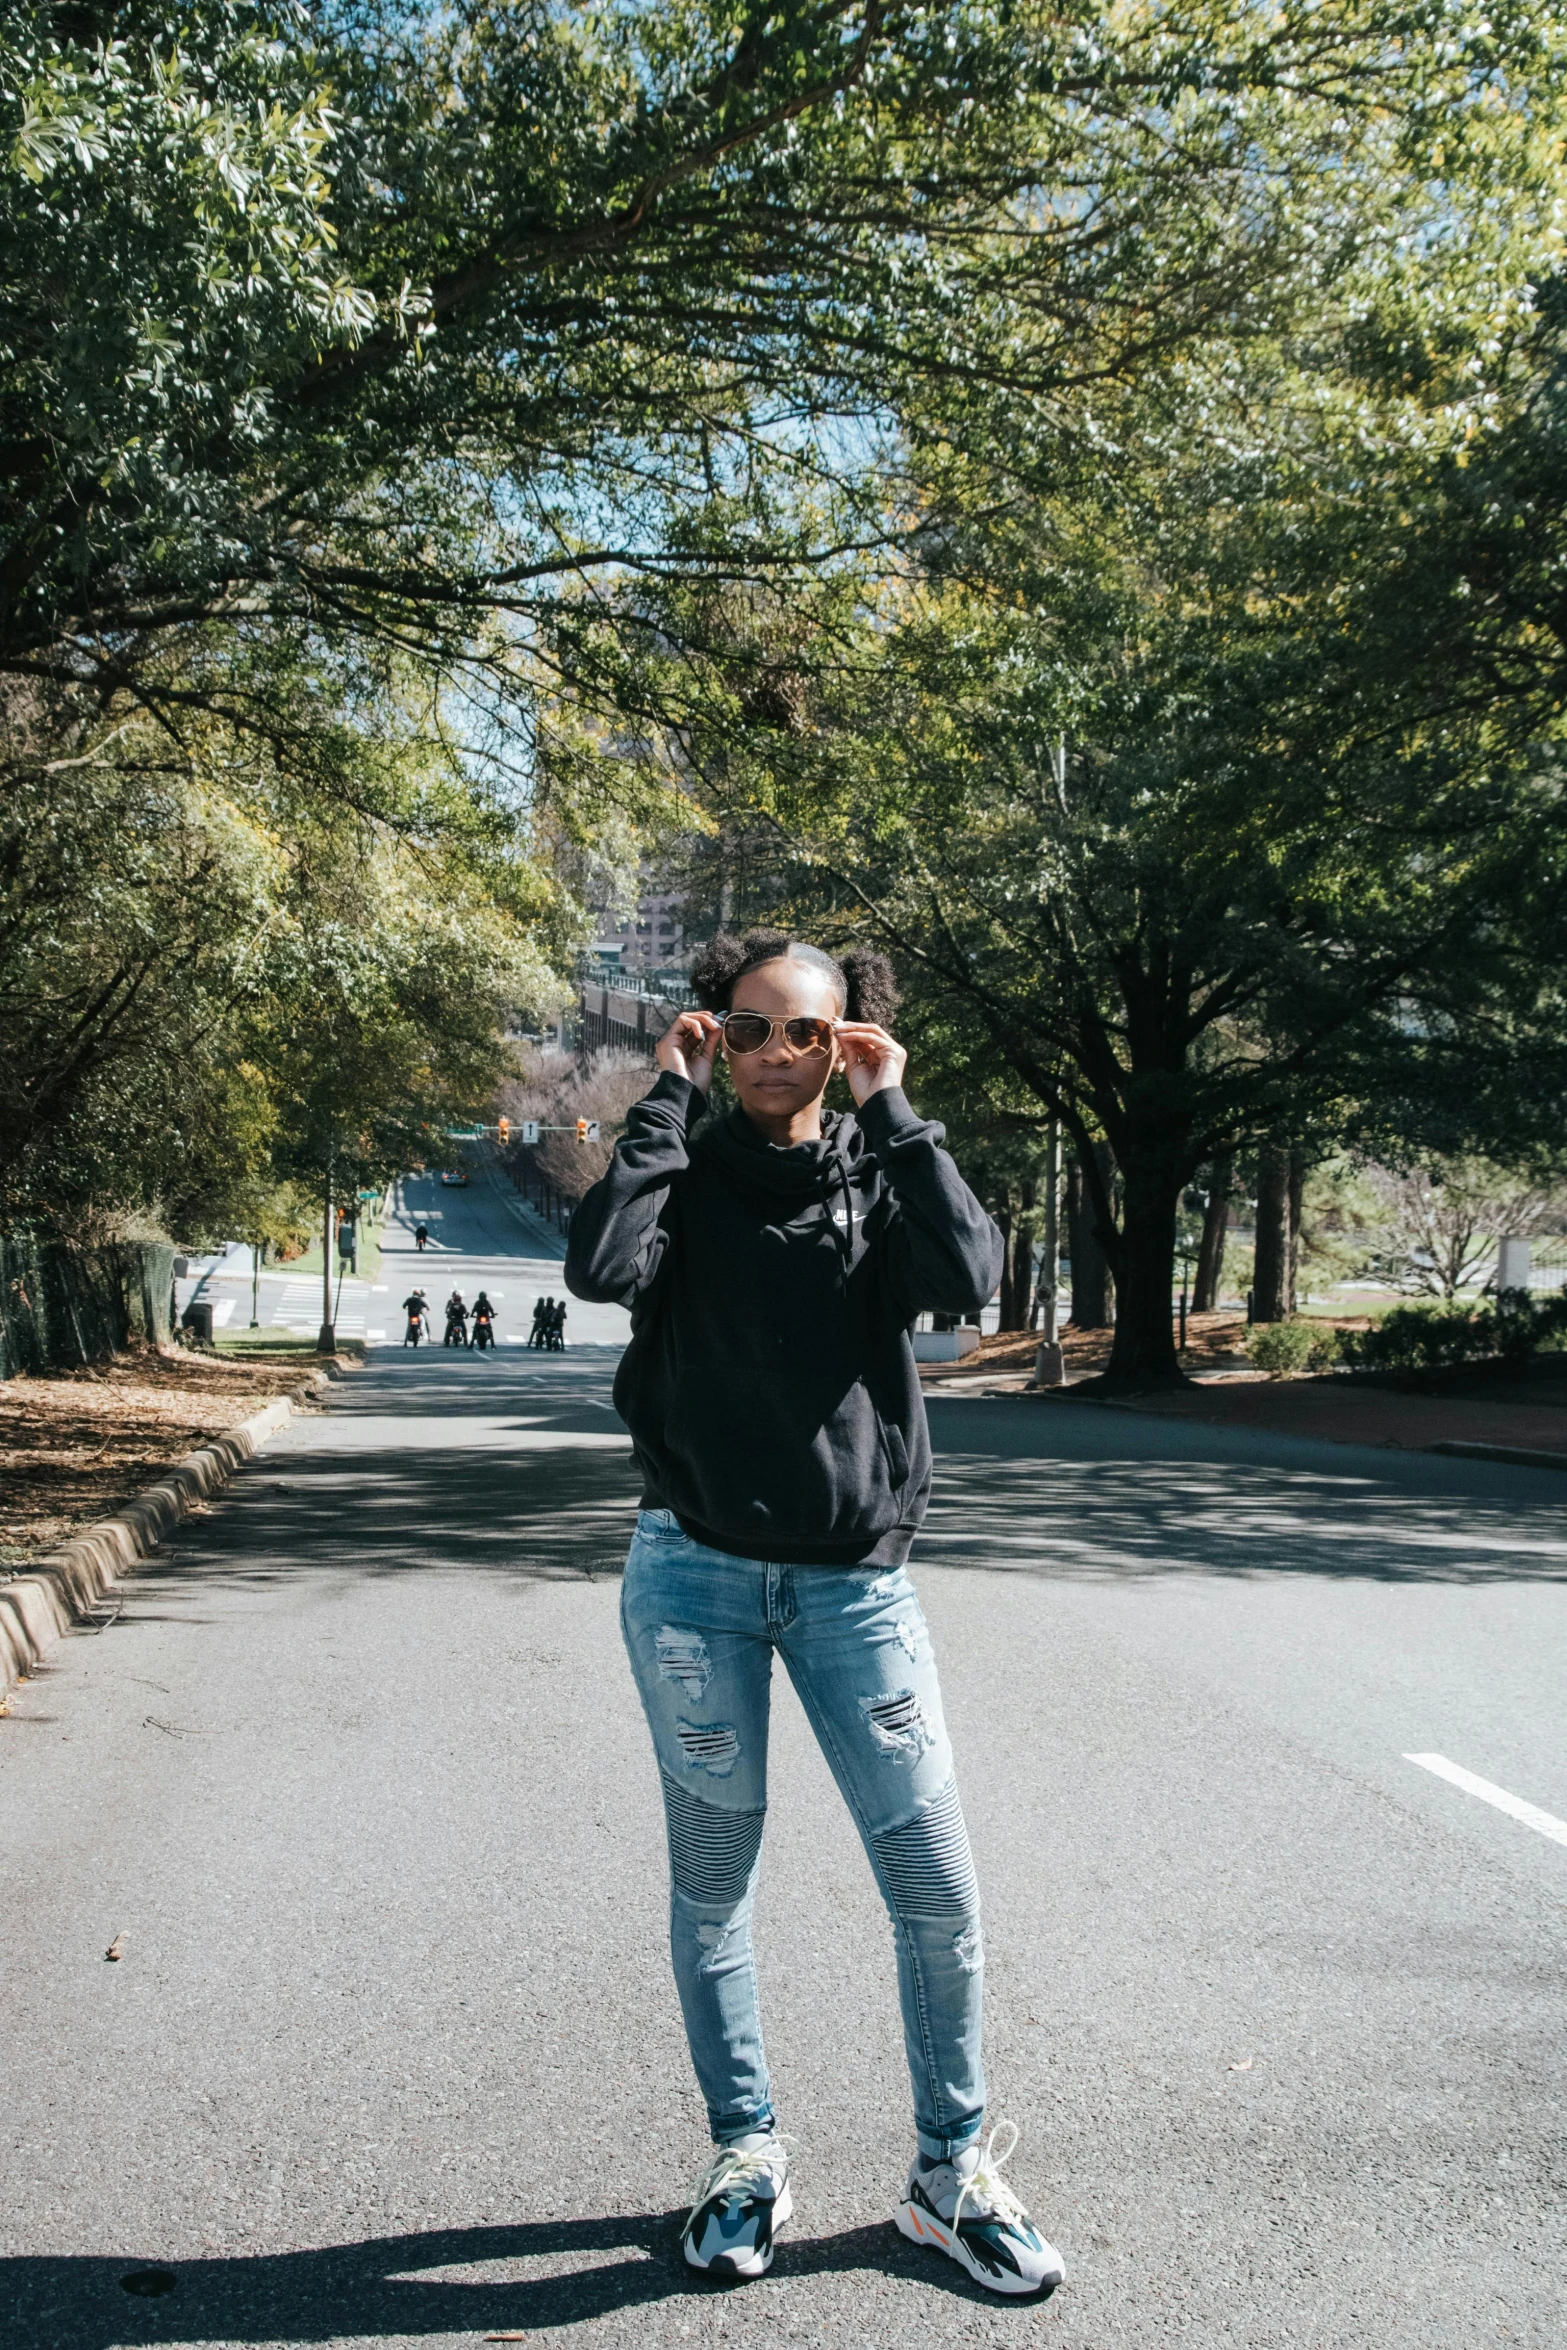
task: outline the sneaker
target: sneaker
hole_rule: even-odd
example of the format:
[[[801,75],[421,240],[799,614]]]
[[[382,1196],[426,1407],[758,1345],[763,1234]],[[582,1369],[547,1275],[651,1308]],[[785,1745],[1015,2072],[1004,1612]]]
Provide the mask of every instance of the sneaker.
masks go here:
[[[1004,2123],[993,2130],[982,2152],[977,2143],[950,2163],[928,2164],[917,2155],[897,2215],[897,2226],[912,2241],[940,2249],[961,2264],[978,2284],[1001,2295],[1050,2295],[1063,2281],[1064,2267],[1060,2254],[1044,2239],[999,2171],[1017,2144],[1018,2132],[1014,2124]],[[1012,2131],[1002,2152],[995,2151],[1000,2129]]]
[[[700,2182],[681,2239],[685,2261],[693,2268],[718,2278],[753,2278],[763,2275],[772,2264],[775,2232],[791,2215],[787,2155],[781,2140],[770,2134],[718,2149]]]

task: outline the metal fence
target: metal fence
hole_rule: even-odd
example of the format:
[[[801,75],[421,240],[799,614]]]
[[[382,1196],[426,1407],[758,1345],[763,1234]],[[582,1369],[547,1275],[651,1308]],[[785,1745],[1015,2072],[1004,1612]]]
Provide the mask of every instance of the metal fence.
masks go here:
[[[696,998],[682,973],[622,971],[618,965],[596,961],[585,964],[580,974],[577,1016],[579,1049],[590,1052],[605,1049],[629,1051],[651,1061],[658,1039],[680,1011],[690,1008]]]
[[[0,1235],[0,1378],[72,1367],[112,1356],[134,1338],[157,1346],[170,1337],[174,1254],[172,1247],[151,1243],[123,1243],[76,1249],[23,1232]]]

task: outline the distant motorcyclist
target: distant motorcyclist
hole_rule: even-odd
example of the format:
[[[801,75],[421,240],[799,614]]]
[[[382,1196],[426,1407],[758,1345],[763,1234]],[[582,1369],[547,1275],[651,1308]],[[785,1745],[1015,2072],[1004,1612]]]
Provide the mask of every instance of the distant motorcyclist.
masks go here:
[[[547,1296],[535,1301],[532,1326],[528,1343],[531,1347],[542,1348],[546,1346],[551,1317],[553,1312],[553,1300]]]
[[[424,1291],[416,1289],[403,1302],[403,1309],[407,1318],[403,1343],[405,1347],[411,1345],[417,1348],[423,1336],[427,1334],[429,1309]]]
[[[465,1347],[468,1343],[467,1329],[468,1311],[460,1291],[454,1290],[446,1305],[446,1323],[443,1344],[448,1347]]]
[[[566,1300],[562,1299],[554,1304],[549,1321],[546,1340],[546,1345],[550,1351],[565,1351],[564,1328],[567,1316]]]
[[[422,1253],[426,1248],[428,1240],[428,1230],[426,1225],[421,1222],[415,1226],[415,1240],[417,1250]]]
[[[476,1349],[493,1348],[495,1343],[494,1328],[494,1307],[482,1288],[476,1297],[472,1310],[472,1344]]]

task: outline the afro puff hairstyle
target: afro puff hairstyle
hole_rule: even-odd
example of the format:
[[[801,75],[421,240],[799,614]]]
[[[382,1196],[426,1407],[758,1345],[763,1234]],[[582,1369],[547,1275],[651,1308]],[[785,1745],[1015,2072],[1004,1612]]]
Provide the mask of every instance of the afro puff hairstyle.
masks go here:
[[[778,929],[756,928],[737,938],[721,931],[703,948],[693,964],[690,980],[700,1006],[717,1014],[729,1009],[735,987],[742,977],[767,963],[787,958],[807,965],[831,979],[839,999],[841,1018],[887,1026],[900,1003],[900,994],[890,960],[874,950],[855,950],[840,960]]]

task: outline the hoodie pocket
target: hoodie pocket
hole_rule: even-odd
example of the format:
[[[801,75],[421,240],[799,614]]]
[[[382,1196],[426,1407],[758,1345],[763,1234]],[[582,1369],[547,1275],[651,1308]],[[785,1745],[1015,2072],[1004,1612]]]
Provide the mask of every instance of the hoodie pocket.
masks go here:
[[[895,1425],[883,1421],[879,1423],[883,1445],[888,1464],[890,1486],[896,1492],[907,1482],[909,1471],[909,1459],[906,1445],[900,1429]]]

